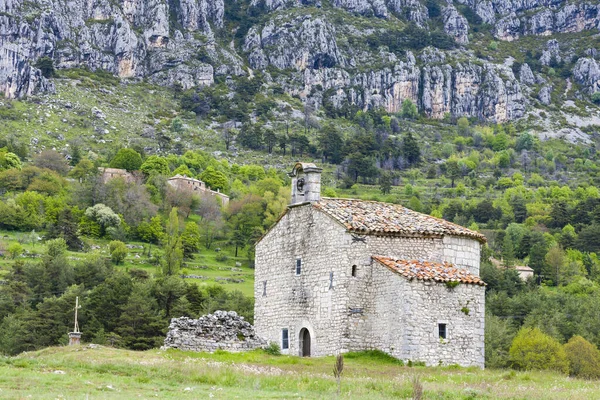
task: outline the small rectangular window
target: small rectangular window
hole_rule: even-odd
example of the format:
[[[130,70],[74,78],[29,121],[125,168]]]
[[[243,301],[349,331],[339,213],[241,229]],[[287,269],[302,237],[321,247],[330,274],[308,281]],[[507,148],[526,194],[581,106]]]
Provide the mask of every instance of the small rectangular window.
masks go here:
[[[302,261],[299,257],[297,260],[296,258],[296,269],[295,271],[296,275],[301,275],[302,265]]]
[[[288,349],[289,347],[289,342],[288,329],[282,329],[282,343],[281,348],[284,349]]]
[[[333,281],[334,273],[332,272],[330,272],[329,281],[329,290],[333,289]]]
[[[440,339],[447,339],[447,324],[443,323],[439,323],[441,324],[438,324],[438,330]]]
[[[263,281],[263,296],[266,296],[267,295],[266,291],[267,285],[267,281],[265,281],[267,280]]]

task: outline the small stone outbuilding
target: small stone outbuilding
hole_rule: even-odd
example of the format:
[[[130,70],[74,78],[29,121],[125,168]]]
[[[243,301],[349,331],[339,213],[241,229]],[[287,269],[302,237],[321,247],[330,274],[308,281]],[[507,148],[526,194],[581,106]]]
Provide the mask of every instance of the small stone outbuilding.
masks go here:
[[[258,335],[281,346],[284,353],[306,356],[334,355],[341,352],[378,349],[402,360],[422,361],[429,365],[452,364],[484,367],[484,326],[485,284],[479,277],[481,243],[486,242],[483,235],[450,222],[413,211],[399,205],[372,201],[320,197],[320,168],[308,163],[297,163],[292,172],[292,202],[284,214],[256,245],[255,282],[255,330]]]

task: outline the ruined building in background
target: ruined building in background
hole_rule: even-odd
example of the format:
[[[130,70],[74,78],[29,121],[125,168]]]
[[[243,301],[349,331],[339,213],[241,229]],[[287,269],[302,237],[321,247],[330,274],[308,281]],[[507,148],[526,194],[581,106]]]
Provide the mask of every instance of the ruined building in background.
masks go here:
[[[341,352],[378,349],[402,360],[422,361],[429,365],[448,364],[484,367],[484,322],[485,284],[479,277],[481,243],[486,242],[483,235],[447,221],[416,212],[395,204],[349,199],[320,198],[320,168],[308,163],[297,163],[292,172],[292,203],[284,214],[256,245],[255,284],[255,328],[258,335],[279,344],[285,353],[307,356],[331,355]]]
[[[122,178],[125,182],[130,183],[136,181],[136,176],[132,173],[124,169],[112,168],[99,167],[98,169],[100,173],[102,182],[106,183],[110,180],[116,178]]]
[[[192,178],[182,175],[178,174],[168,179],[168,183],[172,186],[178,190],[185,191],[196,192],[199,194],[204,194],[209,195],[215,197],[220,201],[223,206],[227,205],[229,201],[229,197],[218,190],[216,191],[212,190],[206,186],[205,182]]]

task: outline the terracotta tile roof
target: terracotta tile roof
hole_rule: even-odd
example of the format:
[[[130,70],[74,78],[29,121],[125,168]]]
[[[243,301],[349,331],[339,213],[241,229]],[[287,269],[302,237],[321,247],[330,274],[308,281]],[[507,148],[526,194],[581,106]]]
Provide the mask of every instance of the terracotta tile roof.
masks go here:
[[[410,280],[415,279],[426,281],[446,282],[457,281],[462,283],[473,284],[484,286],[486,284],[477,276],[472,274],[465,269],[458,268],[451,264],[446,262],[442,263],[431,262],[416,260],[400,260],[393,258],[381,256],[372,256],[372,258],[393,271],[405,277]]]
[[[387,234],[394,235],[445,235],[466,236],[482,242],[487,241],[484,235],[447,221],[414,211],[397,204],[352,199],[330,198],[322,197],[319,202],[312,204],[317,208],[344,225],[350,231],[361,233]]]

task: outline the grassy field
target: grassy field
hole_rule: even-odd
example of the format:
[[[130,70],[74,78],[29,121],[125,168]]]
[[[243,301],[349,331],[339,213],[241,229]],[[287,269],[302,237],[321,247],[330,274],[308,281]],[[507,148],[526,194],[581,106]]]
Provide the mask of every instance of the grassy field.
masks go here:
[[[91,345],[78,347],[50,348],[9,358],[0,358],[0,398],[74,399],[190,398],[241,399],[290,399],[294,398],[317,399],[337,398],[337,386],[332,374],[334,357],[314,358],[303,358],[288,356],[271,356],[261,351],[233,354],[219,351],[213,354],[155,350],[136,352]],[[341,382],[341,398],[365,399],[412,398],[415,378],[423,385],[423,399],[589,399],[600,398],[600,389],[596,382],[578,380],[547,372],[518,372],[502,370],[481,370],[474,368],[442,367],[434,368],[402,366],[395,360],[377,353],[351,353],[345,356],[345,366]]]

